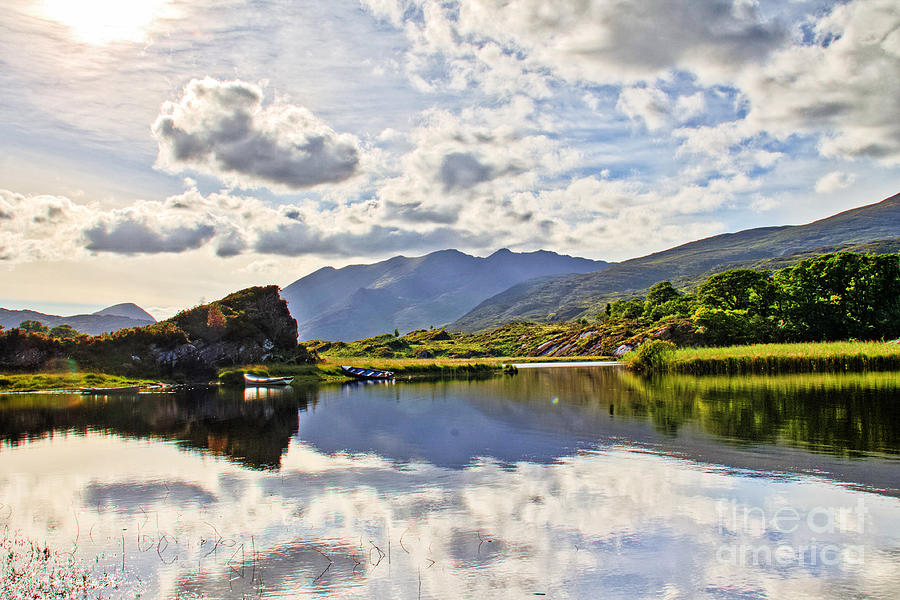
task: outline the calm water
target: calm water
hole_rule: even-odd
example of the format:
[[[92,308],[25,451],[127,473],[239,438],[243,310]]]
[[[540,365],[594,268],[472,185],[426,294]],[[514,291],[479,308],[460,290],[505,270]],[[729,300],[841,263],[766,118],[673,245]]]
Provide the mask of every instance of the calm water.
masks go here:
[[[641,379],[611,367],[523,370],[518,376],[471,382],[353,385],[315,389],[212,391],[126,397],[0,396],[0,516],[5,546],[46,545],[80,574],[119,586],[98,588],[88,597],[125,598],[566,598],[897,598],[900,572],[900,373],[870,375]]]

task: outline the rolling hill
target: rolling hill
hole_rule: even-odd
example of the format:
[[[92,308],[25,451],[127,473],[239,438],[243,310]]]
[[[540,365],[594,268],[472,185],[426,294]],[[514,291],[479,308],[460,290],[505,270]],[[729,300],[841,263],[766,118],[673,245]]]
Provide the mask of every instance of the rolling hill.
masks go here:
[[[138,327],[147,325],[157,322],[151,315],[133,303],[126,303],[112,306],[90,314],[83,314],[68,316],[51,315],[29,310],[12,310],[0,308],[0,326],[7,328],[15,328],[22,322],[28,320],[36,320],[51,328],[64,324],[68,324],[80,332],[91,335],[98,335],[132,327]]]
[[[593,272],[607,267],[609,263],[560,255],[545,251],[518,253],[503,249],[485,258],[471,256],[455,250],[445,250],[414,258],[399,256],[374,264],[349,266],[339,269],[325,267],[296,281],[283,289],[282,293],[299,325],[300,339],[353,340],[392,331],[396,328],[403,332],[442,325],[460,317],[483,300],[520,282],[537,276]]]
[[[692,242],[667,250],[615,264],[601,272],[536,278],[522,282],[484,301],[471,311],[448,326],[449,330],[470,332],[483,330],[516,321],[548,322],[569,320],[598,310],[600,304],[612,299],[639,294],[658,281],[671,280],[676,286],[687,287],[714,273],[743,266],[768,266],[766,262],[783,266],[799,261],[810,256],[811,251],[820,254],[833,251],[838,246],[864,245],[881,239],[889,247],[900,235],[900,193],[877,203],[850,210],[805,225],[758,228],[720,235]]]

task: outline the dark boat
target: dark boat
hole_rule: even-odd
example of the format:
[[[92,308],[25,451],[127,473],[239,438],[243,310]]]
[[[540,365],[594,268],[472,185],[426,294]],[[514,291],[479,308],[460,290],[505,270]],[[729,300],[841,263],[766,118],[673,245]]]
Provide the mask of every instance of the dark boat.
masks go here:
[[[245,385],[250,386],[282,386],[289,385],[293,382],[293,377],[263,377],[245,373],[244,375]]]
[[[341,366],[341,370],[345,375],[359,379],[374,380],[386,380],[394,378],[394,372],[388,371],[348,366]]]
[[[85,394],[100,395],[135,393],[139,392],[139,386],[133,386],[105,387],[84,387],[80,388],[81,393]]]

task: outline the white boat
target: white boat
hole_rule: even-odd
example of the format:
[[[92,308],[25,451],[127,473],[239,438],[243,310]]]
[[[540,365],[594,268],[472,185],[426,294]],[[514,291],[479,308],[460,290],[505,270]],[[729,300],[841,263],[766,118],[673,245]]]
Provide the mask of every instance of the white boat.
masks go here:
[[[294,378],[292,377],[265,377],[244,373],[245,384],[251,386],[275,386],[290,385]]]

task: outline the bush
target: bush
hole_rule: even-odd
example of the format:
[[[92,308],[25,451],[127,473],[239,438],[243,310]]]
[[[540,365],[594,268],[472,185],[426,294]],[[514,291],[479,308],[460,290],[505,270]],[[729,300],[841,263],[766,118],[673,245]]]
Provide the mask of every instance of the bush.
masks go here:
[[[667,360],[672,356],[676,349],[676,345],[671,342],[657,339],[658,340],[649,340],[640,345],[637,349],[626,355],[624,360],[627,367],[637,372],[644,373],[660,372],[665,370]]]

